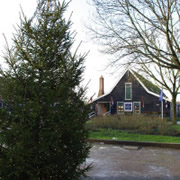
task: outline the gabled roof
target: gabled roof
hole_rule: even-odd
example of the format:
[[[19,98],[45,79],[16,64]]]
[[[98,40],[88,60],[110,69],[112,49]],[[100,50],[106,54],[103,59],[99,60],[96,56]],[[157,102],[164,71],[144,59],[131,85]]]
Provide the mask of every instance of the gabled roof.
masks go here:
[[[118,80],[113,87],[109,92],[110,93],[107,93],[95,99],[94,101],[98,101],[97,100],[110,94],[111,94],[111,93],[117,85],[122,78],[126,73],[128,71],[134,76],[136,80],[140,83],[147,93],[157,97],[161,96],[160,95],[161,89],[157,86],[151,82],[146,79],[136,72],[130,69],[126,69],[120,78],[119,80],[118,78]],[[164,96],[163,99],[169,101],[170,101],[164,93],[165,98]]]
[[[135,75],[144,85],[148,90],[154,93],[159,95],[161,93],[161,89],[159,87],[148,80],[146,79],[142,76],[136,72],[132,70],[132,71]]]

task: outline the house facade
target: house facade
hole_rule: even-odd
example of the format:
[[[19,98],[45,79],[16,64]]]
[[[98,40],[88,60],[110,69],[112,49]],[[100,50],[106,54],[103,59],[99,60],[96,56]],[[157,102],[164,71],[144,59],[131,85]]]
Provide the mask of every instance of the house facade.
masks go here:
[[[159,100],[161,89],[156,86],[146,79],[134,71],[132,70],[126,70],[118,81],[109,93],[105,94],[104,93],[104,81],[103,77],[100,77],[98,98],[93,101],[93,108],[96,114],[96,115],[117,114],[149,114],[160,115],[162,110],[162,105],[163,103],[163,115],[169,117],[170,115],[170,102],[167,98],[163,97],[162,103]]]

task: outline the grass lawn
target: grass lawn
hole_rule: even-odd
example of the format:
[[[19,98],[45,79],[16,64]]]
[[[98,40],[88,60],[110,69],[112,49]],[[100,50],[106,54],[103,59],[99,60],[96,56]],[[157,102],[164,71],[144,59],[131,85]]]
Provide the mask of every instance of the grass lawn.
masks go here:
[[[114,139],[123,141],[141,141],[154,142],[171,143],[180,143],[180,137],[165,136],[159,135],[149,135],[135,134],[129,133],[126,131],[121,131],[109,129],[100,129],[96,131],[90,131],[89,134],[89,138],[100,139]],[[178,130],[180,129],[180,126],[177,126]]]

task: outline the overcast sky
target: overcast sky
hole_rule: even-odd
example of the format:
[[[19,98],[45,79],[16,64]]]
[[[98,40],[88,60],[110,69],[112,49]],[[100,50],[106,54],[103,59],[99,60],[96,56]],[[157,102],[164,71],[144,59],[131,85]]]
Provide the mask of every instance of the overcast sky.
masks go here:
[[[82,41],[81,46],[78,53],[82,53],[90,51],[86,59],[86,63],[85,64],[86,68],[84,76],[84,85],[91,81],[88,85],[88,89],[87,96],[89,97],[96,93],[95,97],[97,96],[99,85],[99,78],[102,74],[105,79],[105,92],[108,92],[111,88],[113,84],[111,83],[114,77],[109,74],[107,70],[105,72],[104,70],[108,63],[109,56],[101,54],[98,50],[100,47],[92,41],[85,27],[85,23],[87,25],[91,23],[90,18],[92,11],[92,9],[87,2],[87,0],[72,0],[68,9],[67,16],[72,12],[72,16],[71,20],[73,21],[73,25],[72,30],[75,30],[77,32],[76,41],[77,45]],[[24,12],[26,16],[31,17],[35,9],[36,5],[36,0],[6,0],[1,2],[0,11],[0,53],[2,56],[2,51],[4,51],[5,41],[2,34],[5,34],[8,40],[9,44],[11,44],[12,33],[15,32],[14,26],[20,22],[19,18],[20,6],[21,5]],[[2,59],[1,57],[0,62],[2,65]]]
[[[67,10],[66,15],[68,18],[72,12],[72,17],[71,19],[73,23],[72,30],[75,30],[77,33],[75,44],[77,47],[81,41],[82,43],[80,47],[79,53],[84,53],[89,52],[89,53],[86,59],[85,65],[86,69],[84,73],[84,79],[83,83],[84,87],[89,81],[87,95],[89,99],[95,92],[94,100],[97,96],[99,87],[99,77],[103,74],[105,81],[105,93],[109,92],[117,81],[123,72],[122,73],[122,69],[114,71],[115,74],[111,74],[114,70],[112,69],[105,70],[105,69],[109,63],[109,60],[114,57],[108,56],[103,54],[98,51],[101,47],[91,39],[91,37],[85,25],[91,24],[91,17],[93,12],[93,8],[86,2],[90,0],[72,0]],[[2,34],[5,34],[10,45],[11,43],[12,33],[15,32],[14,26],[20,22],[19,18],[20,4],[24,12],[27,17],[31,17],[32,16],[36,6],[37,5],[36,0],[6,0],[1,2],[0,11],[0,54],[1,56],[4,49],[5,41]],[[3,61],[2,57],[0,59],[0,65]]]

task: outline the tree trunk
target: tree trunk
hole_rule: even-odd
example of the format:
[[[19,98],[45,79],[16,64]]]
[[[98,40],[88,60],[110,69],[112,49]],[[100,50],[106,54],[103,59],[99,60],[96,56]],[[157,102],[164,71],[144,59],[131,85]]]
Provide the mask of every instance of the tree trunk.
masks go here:
[[[172,95],[172,120],[173,124],[176,124],[176,95]]]

